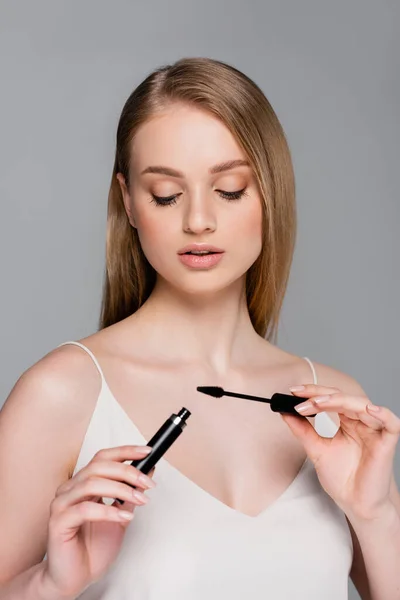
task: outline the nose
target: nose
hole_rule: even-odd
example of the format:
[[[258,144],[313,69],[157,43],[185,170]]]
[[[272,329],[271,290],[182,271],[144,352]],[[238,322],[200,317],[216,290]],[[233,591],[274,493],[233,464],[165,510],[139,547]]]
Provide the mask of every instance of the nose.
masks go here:
[[[215,231],[217,224],[215,210],[215,205],[213,208],[213,198],[208,198],[203,195],[201,198],[200,196],[190,198],[186,204],[183,216],[183,230],[188,233],[193,233],[200,234],[204,231]]]

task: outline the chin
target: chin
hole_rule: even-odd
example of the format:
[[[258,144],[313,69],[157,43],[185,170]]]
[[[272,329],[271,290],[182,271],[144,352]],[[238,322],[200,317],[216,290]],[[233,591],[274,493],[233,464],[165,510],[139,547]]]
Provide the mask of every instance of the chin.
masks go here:
[[[204,270],[193,273],[189,273],[187,277],[180,277],[179,279],[169,280],[169,284],[171,285],[179,292],[186,295],[206,298],[227,290],[229,288],[238,286],[240,287],[245,278],[245,273],[242,272],[234,274],[229,277],[227,273],[223,274],[217,270],[209,271]]]

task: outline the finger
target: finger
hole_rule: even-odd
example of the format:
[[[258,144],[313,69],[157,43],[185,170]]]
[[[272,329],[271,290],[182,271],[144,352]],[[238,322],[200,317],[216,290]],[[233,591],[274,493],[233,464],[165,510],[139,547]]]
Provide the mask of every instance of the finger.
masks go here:
[[[142,458],[151,452],[152,448],[148,446],[138,445],[123,445],[119,446],[110,448],[104,448],[95,453],[93,457],[90,462],[102,461],[104,460],[111,461],[109,460],[122,462],[130,459],[133,460],[138,458]]]
[[[109,502],[103,503],[113,506],[119,507],[120,510],[126,510],[133,513],[137,505],[134,504],[130,502],[124,501],[121,505],[116,498],[115,498],[113,502]]]
[[[341,391],[321,396],[311,396],[304,402],[300,403],[295,406],[296,411],[305,416],[314,412],[334,412],[338,413],[340,417],[344,416],[350,419],[357,420],[362,420],[364,417],[367,425],[371,424],[378,428],[380,422],[375,419],[370,417],[366,411],[366,405],[368,401],[365,396],[360,397],[343,395]]]
[[[68,534],[72,531],[76,531],[80,527],[86,522],[115,521],[125,524],[129,523],[133,516],[132,512],[121,510],[113,506],[109,506],[88,501],[74,505],[59,515],[55,518],[51,518],[49,522],[49,532],[50,536],[56,535],[56,536]]]
[[[320,456],[331,442],[331,439],[324,437],[317,432],[312,424],[306,419],[300,419],[294,415],[288,414],[280,414],[281,418],[285,421],[290,428],[292,432],[301,442],[309,458],[314,464],[318,461]]]
[[[142,472],[134,466],[130,464],[123,464],[112,461],[105,461],[101,462],[93,463],[86,469],[85,479],[89,476],[101,476],[116,480],[125,482],[131,485],[145,489],[154,488],[156,484],[151,477]]]
[[[347,395],[340,392],[333,392],[321,395],[313,394],[305,401],[296,405],[295,408],[298,409],[304,406],[310,405],[310,408],[319,408],[321,407],[326,410],[338,412],[338,409],[349,412],[357,413],[361,410],[364,410],[369,401],[365,396],[361,396]]]
[[[70,488],[70,486],[74,484],[74,478],[79,480],[87,476],[87,472],[93,469],[91,465],[101,462],[105,462],[109,463],[111,461],[121,462],[143,458],[151,452],[152,448],[148,446],[136,445],[124,445],[110,448],[104,448],[95,453],[93,457],[89,463],[81,469],[72,477],[65,482],[61,487],[61,493]],[[100,474],[96,467],[92,474]]]
[[[351,396],[337,392],[331,394],[320,396],[312,396],[305,402],[295,406],[296,411],[300,414],[306,416],[316,411],[321,412],[327,411],[332,412],[337,412],[340,418],[347,417],[348,419],[359,420],[369,427],[375,430],[381,430],[383,427],[381,420],[372,413],[367,412],[366,406],[369,402],[368,398],[364,396]]]
[[[305,384],[297,386],[291,386],[289,389],[294,395],[307,398],[313,396],[330,394],[340,392],[338,388],[331,386],[323,386],[316,384]]]
[[[366,407],[369,414],[380,420],[383,424],[385,429],[390,435],[399,436],[400,434],[400,420],[399,416],[394,413],[386,407],[373,405],[372,403],[368,402]],[[377,410],[373,410],[375,406]]]
[[[75,504],[90,500],[102,498],[119,498],[135,505],[142,505],[147,503],[149,499],[139,490],[134,489],[129,486],[119,482],[109,480],[99,477],[91,477],[78,483],[69,490],[56,498],[53,503],[53,512],[58,514],[64,511],[69,507]]]
[[[133,486],[143,489],[153,488],[156,484],[153,479],[141,472],[132,465],[111,461],[102,460],[104,461],[92,461],[59,487],[56,492],[56,497],[61,494],[68,492],[74,486],[82,481],[84,481],[91,477],[101,477],[127,483]]]

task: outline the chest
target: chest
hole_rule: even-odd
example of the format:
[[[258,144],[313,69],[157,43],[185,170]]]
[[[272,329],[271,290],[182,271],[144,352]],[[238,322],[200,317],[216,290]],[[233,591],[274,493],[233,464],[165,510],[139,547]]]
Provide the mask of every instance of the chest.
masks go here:
[[[256,515],[277,499],[295,478],[306,457],[305,452],[284,421],[265,404],[227,397],[216,399],[197,392],[196,385],[221,385],[226,389],[267,396],[275,391],[281,391],[286,383],[278,377],[273,380],[261,377],[245,378],[239,377],[234,381],[216,381],[204,372],[176,372],[165,370],[155,371],[129,367],[124,370],[123,377],[111,368],[106,376],[110,393],[126,416],[136,427],[144,443],[151,438],[165,420],[173,413],[177,413],[183,406],[191,411],[191,415],[182,434],[166,453],[165,460],[186,479],[226,506],[248,515]]]

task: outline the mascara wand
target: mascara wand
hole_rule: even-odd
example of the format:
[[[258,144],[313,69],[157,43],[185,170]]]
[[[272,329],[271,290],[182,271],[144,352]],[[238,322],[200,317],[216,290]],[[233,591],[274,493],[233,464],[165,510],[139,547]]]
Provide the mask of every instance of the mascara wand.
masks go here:
[[[306,416],[301,415],[295,410],[295,406],[307,400],[306,398],[297,398],[297,397],[281,393],[274,393],[270,399],[262,397],[226,391],[222,387],[216,386],[200,386],[196,388],[198,391],[217,398],[224,396],[228,396],[257,401],[270,404],[270,407],[273,412],[285,413],[295,415],[306,419]],[[307,415],[307,417],[312,417],[316,416],[316,413],[311,415]]]

